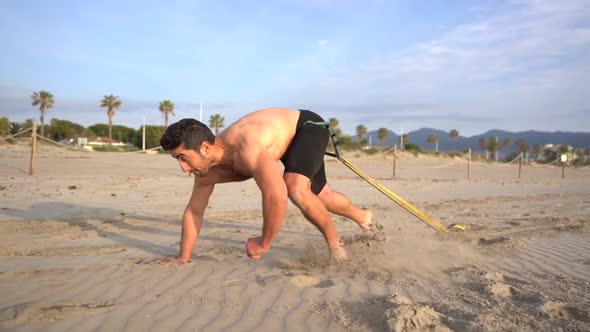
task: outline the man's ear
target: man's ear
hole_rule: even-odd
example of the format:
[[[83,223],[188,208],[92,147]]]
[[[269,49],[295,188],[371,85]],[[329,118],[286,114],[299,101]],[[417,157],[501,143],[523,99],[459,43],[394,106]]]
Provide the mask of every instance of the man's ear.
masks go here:
[[[212,146],[209,142],[205,141],[204,140],[201,144],[200,149],[199,148],[201,155],[208,156],[212,148]]]

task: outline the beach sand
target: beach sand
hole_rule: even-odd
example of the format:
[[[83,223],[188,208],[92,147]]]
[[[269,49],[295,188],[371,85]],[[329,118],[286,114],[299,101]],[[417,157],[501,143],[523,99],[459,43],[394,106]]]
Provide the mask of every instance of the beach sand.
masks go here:
[[[366,173],[447,226],[458,222],[469,229],[443,235],[414,217],[335,160],[326,159],[328,180],[333,189],[347,194],[356,204],[373,210],[379,228],[379,239],[359,239],[360,229],[352,222],[335,215],[337,226],[347,245],[350,261],[342,264],[330,264],[326,244],[318,231],[290,204],[286,220],[270,251],[259,261],[248,260],[245,251],[246,238],[260,234],[262,222],[260,194],[254,181],[217,185],[206,212],[205,222],[191,262],[182,266],[159,264],[155,258],[177,255],[180,236],[180,218],[192,190],[192,178],[181,172],[176,161],[166,154],[151,155],[78,152],[41,144],[36,160],[34,176],[27,176],[30,150],[27,146],[0,144],[0,329],[24,331],[253,331],[546,331],[551,330],[590,331],[590,169],[567,169],[563,180],[560,167],[525,165],[519,180],[517,166],[474,161],[471,182],[466,181],[466,160],[404,154],[397,161],[397,179],[392,179],[392,156],[357,157],[351,153],[347,158]]]

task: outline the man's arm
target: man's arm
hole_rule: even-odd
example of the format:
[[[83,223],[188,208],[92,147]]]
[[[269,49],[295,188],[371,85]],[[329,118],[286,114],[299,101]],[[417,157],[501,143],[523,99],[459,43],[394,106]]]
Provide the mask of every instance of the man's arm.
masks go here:
[[[208,204],[209,198],[214,188],[214,184],[204,184],[200,182],[198,177],[195,177],[195,181],[193,191],[191,197],[183,215],[182,224],[182,230],[180,246],[180,250],[178,258],[183,264],[189,261],[194,247],[202,226],[204,212]]]
[[[262,196],[263,222],[262,235],[256,238],[249,239],[247,245],[247,250],[249,257],[256,259],[269,250],[272,242],[278,233],[286,216],[287,204],[287,189],[277,162],[269,152],[262,146],[250,145],[246,150],[249,156],[244,156],[243,160],[246,167],[250,168],[254,179],[261,191]]]

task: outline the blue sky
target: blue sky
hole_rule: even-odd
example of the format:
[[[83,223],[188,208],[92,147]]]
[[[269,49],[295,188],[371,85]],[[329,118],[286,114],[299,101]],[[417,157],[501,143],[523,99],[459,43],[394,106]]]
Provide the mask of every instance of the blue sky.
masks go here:
[[[326,118],[337,117],[345,133],[353,134],[357,124],[364,124],[370,130],[386,127],[398,133],[426,127],[448,130],[455,128],[463,135],[477,134],[493,128],[509,130],[590,131],[590,4],[588,0],[441,1],[329,0],[224,1],[0,1],[0,33],[3,37],[3,50],[0,54],[0,116],[8,116],[12,122],[39,116],[39,111],[31,106],[30,96],[34,91],[47,90],[55,94],[56,106],[47,112],[46,118],[66,119],[86,126],[107,121],[106,111],[97,105],[105,94],[117,94],[124,102],[113,123],[139,128],[145,116],[149,124],[164,124],[157,106],[161,100],[170,99],[176,104],[175,121],[185,117],[198,117],[199,100],[203,100],[205,119],[216,112],[224,115],[227,124],[253,110],[274,106],[312,109]]]

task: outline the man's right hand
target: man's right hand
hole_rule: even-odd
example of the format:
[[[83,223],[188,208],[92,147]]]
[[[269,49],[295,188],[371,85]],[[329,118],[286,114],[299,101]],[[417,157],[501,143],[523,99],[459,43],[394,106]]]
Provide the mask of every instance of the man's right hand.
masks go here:
[[[256,260],[258,259],[265,253],[269,250],[269,248],[265,248],[262,244],[262,236],[257,236],[259,237],[250,238],[247,240],[246,247],[247,254],[249,258]]]

